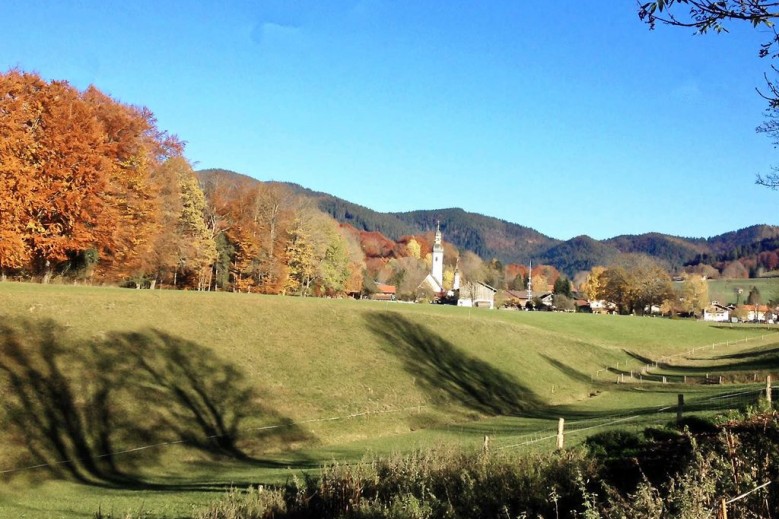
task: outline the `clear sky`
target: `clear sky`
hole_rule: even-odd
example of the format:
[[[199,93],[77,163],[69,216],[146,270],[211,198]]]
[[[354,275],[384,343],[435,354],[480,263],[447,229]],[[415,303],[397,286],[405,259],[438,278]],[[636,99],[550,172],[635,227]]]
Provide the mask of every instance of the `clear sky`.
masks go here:
[[[779,160],[770,139],[753,131],[763,119],[764,101],[756,94],[771,63],[756,56],[765,34],[745,26],[724,35],[693,36],[690,30],[660,26],[653,32],[638,20],[634,1],[576,2],[384,0],[330,1],[167,1],[17,0],[0,4],[0,70],[16,67],[84,88],[92,84],[122,102],[147,106],[156,114],[159,126],[187,141],[187,155],[197,168],[228,168],[259,179],[295,182],[383,212],[458,207],[528,226],[560,240],[586,234],[598,239],[654,231],[689,237],[707,237],[759,223],[777,224],[778,193],[754,185],[756,173],[768,173]]]

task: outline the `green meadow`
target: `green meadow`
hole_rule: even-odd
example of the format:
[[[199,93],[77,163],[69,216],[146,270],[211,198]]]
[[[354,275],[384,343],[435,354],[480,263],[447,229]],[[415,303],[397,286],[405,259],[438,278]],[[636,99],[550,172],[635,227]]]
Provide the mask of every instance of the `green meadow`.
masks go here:
[[[741,279],[725,279],[709,280],[708,284],[709,288],[709,298],[720,302],[724,304],[736,303],[737,300],[743,305],[746,301],[752,287],[756,287],[759,291],[763,303],[767,303],[770,301],[779,301],[779,277],[761,277],[763,278]],[[742,292],[739,296],[737,292],[740,288]]]
[[[487,435],[491,450],[553,451],[558,418],[566,419],[566,444],[571,446],[608,427],[637,428],[675,419],[677,394],[684,394],[690,411],[712,414],[753,402],[766,375],[778,371],[779,338],[770,327],[717,326],[695,321],[654,318],[479,310],[443,306],[219,293],[0,283],[0,370],[3,407],[0,452],[0,517],[92,517],[97,511],[112,516],[186,517],[234,487],[282,483],[333,461],[355,463],[369,453],[384,454],[453,445],[481,447]],[[703,383],[722,375],[724,384]],[[50,417],[65,407],[73,414]]]

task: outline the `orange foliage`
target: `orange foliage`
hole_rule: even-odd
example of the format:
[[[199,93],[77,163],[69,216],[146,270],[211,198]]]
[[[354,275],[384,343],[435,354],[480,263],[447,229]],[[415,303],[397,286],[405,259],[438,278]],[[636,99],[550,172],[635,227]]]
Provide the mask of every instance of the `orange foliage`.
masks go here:
[[[398,244],[385,236],[381,233],[376,231],[370,232],[360,231],[360,240],[362,249],[365,254],[366,258],[394,258],[399,256],[399,248]]]
[[[51,267],[89,249],[98,249],[114,268],[132,268],[133,261],[145,252],[139,245],[149,240],[149,223],[155,194],[148,181],[150,169],[165,155],[181,152],[181,143],[156,130],[154,119],[149,111],[122,105],[92,88],[82,93],[64,81],[47,82],[36,75],[13,70],[0,75],[0,243],[0,268],[27,268],[34,272],[50,272]]]

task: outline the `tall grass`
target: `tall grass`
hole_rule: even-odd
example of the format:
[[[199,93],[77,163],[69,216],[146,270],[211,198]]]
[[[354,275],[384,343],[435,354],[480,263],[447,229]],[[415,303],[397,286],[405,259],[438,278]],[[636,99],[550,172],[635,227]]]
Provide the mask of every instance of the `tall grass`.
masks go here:
[[[246,492],[231,490],[226,497],[196,514],[197,519],[336,518],[432,518],[625,517],[642,519],[660,517],[709,517],[727,499],[732,517],[779,517],[779,490],[775,481],[779,472],[777,415],[770,412],[716,426],[709,422],[692,422],[698,430],[649,429],[643,435],[606,433],[590,440],[589,448],[542,456],[497,455],[484,452],[468,452],[446,449],[364,461],[353,465],[333,464],[322,469],[318,476],[294,481],[280,488],[253,488]]]

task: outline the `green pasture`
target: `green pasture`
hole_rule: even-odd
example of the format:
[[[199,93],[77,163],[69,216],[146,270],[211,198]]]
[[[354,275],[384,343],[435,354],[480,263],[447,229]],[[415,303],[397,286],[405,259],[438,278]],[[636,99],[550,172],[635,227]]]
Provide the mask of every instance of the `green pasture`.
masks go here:
[[[331,461],[356,462],[369,453],[382,454],[456,444],[480,448],[488,435],[491,449],[552,450],[558,418],[565,418],[569,446],[607,427],[637,428],[674,420],[677,394],[684,393],[691,411],[711,413],[754,402],[765,375],[778,370],[779,338],[770,327],[715,326],[700,322],[654,318],[478,310],[430,305],[213,293],[0,283],[0,377],[4,404],[0,449],[0,517],[92,517],[98,509],[117,518],[128,512],[156,517],[185,517],[234,486],[281,483]],[[64,394],[82,413],[86,396],[99,388],[106,390],[105,419],[117,468],[128,479],[74,481],[72,477],[56,478],[45,468],[30,468],[42,462],[28,447],[37,438],[36,403],[11,408],[25,394],[56,402]],[[230,442],[209,441],[208,412],[227,425]],[[730,377],[722,386],[702,384],[707,375],[724,374]],[[204,411],[189,400],[202,399],[211,409]],[[7,381],[10,372],[16,373],[16,386]],[[48,463],[68,462],[49,455]]]
[[[763,304],[772,301],[779,301],[779,277],[761,277],[763,278],[743,279],[714,279],[708,281],[709,291],[709,299],[718,301],[724,304],[735,304],[737,300],[741,303],[745,303],[751,289],[755,286],[759,290]],[[737,295],[738,288],[742,290],[741,296]]]

